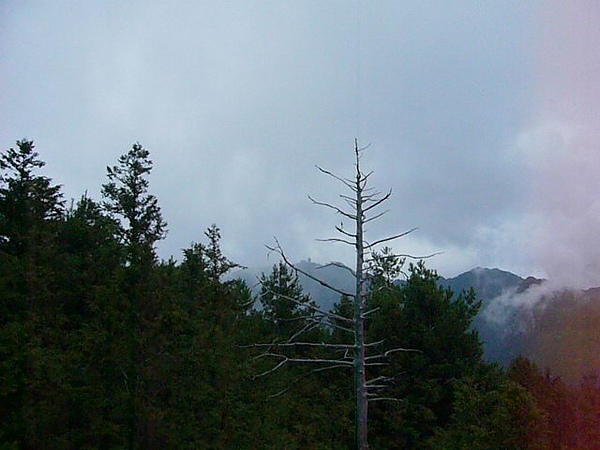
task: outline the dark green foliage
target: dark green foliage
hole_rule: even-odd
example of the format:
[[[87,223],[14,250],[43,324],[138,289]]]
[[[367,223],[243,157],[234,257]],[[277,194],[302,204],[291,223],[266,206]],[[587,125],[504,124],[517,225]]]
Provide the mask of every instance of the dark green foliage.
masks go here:
[[[519,385],[509,380],[500,371],[492,371],[475,377],[467,377],[453,382],[454,398],[453,411],[449,422],[445,427],[437,429],[434,436],[429,442],[430,448],[444,450],[484,450],[492,448],[499,448],[507,450],[542,450],[550,448],[547,434],[546,417],[538,407],[532,395]]]
[[[279,336],[289,338],[305,327],[306,323],[305,319],[313,315],[316,304],[304,293],[297,276],[284,262],[280,261],[277,265],[273,266],[272,272],[267,276],[263,274],[260,280],[261,288],[258,299],[262,307],[262,313],[265,318],[274,322]]]
[[[157,198],[148,193],[149,183],[147,178],[152,169],[152,162],[149,158],[149,152],[136,142],[128,152],[119,158],[118,165],[106,168],[109,182],[103,185],[102,192],[106,200],[104,204],[106,209],[122,221],[120,232],[123,242],[128,249],[129,262],[134,265],[145,259],[154,257],[154,244],[166,236],[166,222],[163,220]]]
[[[395,285],[385,277],[375,278],[372,306],[382,308],[373,319],[369,331],[371,341],[385,339],[385,348],[394,351],[388,366],[381,368],[379,374],[389,378],[392,384],[385,395],[398,399],[399,402],[384,402],[373,404],[373,415],[376,425],[372,444],[381,449],[384,441],[376,437],[393,435],[395,444],[386,448],[424,448],[424,443],[433,433],[436,428],[447,424],[453,411],[454,391],[452,381],[474,375],[481,362],[481,346],[476,332],[471,329],[471,323],[479,305],[472,292],[462,294],[455,298],[450,290],[439,287],[437,274],[421,262],[415,266],[411,264],[407,281],[401,285]]]
[[[591,373],[581,379],[579,385],[568,385],[559,377],[551,375],[548,370],[543,374],[536,365],[527,359],[521,357],[512,362],[508,372],[509,378],[524,388],[535,401],[536,406],[542,413],[545,419],[547,441],[549,449],[564,450],[600,449],[600,435],[599,431],[600,417],[600,386],[597,373]]]
[[[127,428],[128,432],[128,447],[133,449],[151,434],[156,421],[151,413],[153,397],[149,391],[152,387],[153,367],[160,344],[155,335],[160,329],[160,321],[161,307],[158,288],[152,268],[156,258],[154,245],[166,235],[166,224],[163,220],[157,198],[149,193],[148,177],[152,169],[152,162],[149,158],[149,152],[136,142],[128,152],[119,158],[118,165],[107,168],[108,183],[103,186],[102,192],[105,199],[104,208],[120,222],[118,230],[127,255],[127,264],[123,288],[125,295],[125,301],[123,307],[126,317],[124,321],[126,332],[123,339],[128,354],[123,357],[123,381],[126,392],[128,416]]]
[[[158,261],[154,246],[166,233],[157,199],[149,193],[148,177],[152,167],[148,152],[137,144],[109,170],[102,204],[86,196],[65,211],[59,186],[36,172],[45,167],[30,141],[24,140],[0,158],[0,448],[120,449],[129,448],[160,449],[351,449],[354,445],[354,394],[351,370],[315,370],[292,365],[263,377],[254,377],[273,365],[258,356],[263,348],[243,348],[247,344],[288,339],[327,343],[345,343],[353,336],[339,327],[330,331],[315,319],[314,303],[303,291],[295,273],[280,263],[262,277],[263,287],[256,299],[244,282],[226,278],[235,265],[221,252],[221,230],[214,224],[205,231],[203,243],[194,243],[183,251],[183,261]],[[471,325],[479,305],[471,291],[455,295],[437,285],[437,275],[421,263],[409,267],[407,280],[401,284],[394,283],[404,262],[385,252],[375,257],[371,275],[370,315],[366,330],[370,341],[384,340],[380,348],[389,353],[384,365],[369,367],[369,377],[384,376],[388,386],[378,393],[389,400],[371,403],[370,437],[373,449],[590,449],[599,448],[600,387],[593,373],[577,386],[569,386],[520,358],[507,373],[481,362],[481,345]],[[335,349],[291,348],[292,354],[325,358],[339,355]],[[333,311],[340,316],[352,317],[354,301],[344,296]],[[263,308],[252,308],[258,299]],[[343,320],[331,322],[343,327]]]
[[[17,141],[17,149],[11,148],[0,156],[0,287],[0,333],[0,359],[2,366],[0,393],[0,416],[8,418],[0,423],[0,437],[4,442],[23,443],[28,433],[29,411],[44,394],[37,389],[40,370],[31,374],[32,365],[48,372],[50,364],[45,363],[55,358],[50,351],[43,360],[35,356],[41,355],[46,342],[52,342],[58,335],[56,329],[61,327],[62,319],[58,313],[52,287],[52,262],[57,250],[55,239],[63,214],[60,186],[53,186],[49,178],[35,173],[44,165],[30,140]]]
[[[63,202],[61,198],[60,186],[52,186],[50,178],[34,173],[39,169],[44,167],[45,163],[39,159],[39,155],[35,150],[34,142],[25,140],[17,141],[17,149],[11,148],[0,156],[0,169],[3,173],[0,177],[0,249],[12,255],[22,256],[29,250],[33,251],[33,244],[40,243],[42,231],[50,231],[42,225],[46,222],[60,219],[63,212]]]

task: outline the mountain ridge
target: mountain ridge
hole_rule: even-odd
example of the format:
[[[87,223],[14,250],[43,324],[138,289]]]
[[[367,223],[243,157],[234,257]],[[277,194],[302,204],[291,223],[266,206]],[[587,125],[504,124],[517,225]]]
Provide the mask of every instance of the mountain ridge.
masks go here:
[[[596,357],[600,342],[600,292],[600,287],[594,287],[583,290],[570,288],[556,288],[547,280],[529,276],[524,278],[503,269],[477,267],[450,278],[440,277],[439,285],[452,290],[456,295],[472,287],[483,304],[472,325],[478,330],[483,346],[485,359],[506,366],[518,356],[525,356],[542,367],[570,382],[577,382],[582,376],[592,372],[600,372],[600,360]],[[354,287],[354,279],[350,271],[344,269],[337,264],[318,264],[309,259],[296,264],[300,270],[323,280],[340,290],[351,293]],[[330,310],[339,299],[339,293],[330,290],[299,272],[299,279],[304,289],[324,310]],[[232,276],[242,278],[257,294],[260,274],[269,274],[272,269],[264,267],[235,272]]]

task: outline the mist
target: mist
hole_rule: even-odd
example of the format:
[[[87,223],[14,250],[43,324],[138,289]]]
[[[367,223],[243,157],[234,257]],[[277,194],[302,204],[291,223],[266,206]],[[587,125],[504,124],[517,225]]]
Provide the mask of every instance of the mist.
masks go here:
[[[600,14],[600,7],[594,2],[554,2],[544,2],[544,8],[540,8],[538,40],[536,54],[538,58],[534,87],[536,94],[531,113],[531,123],[520,136],[518,146],[522,153],[531,185],[524,208],[524,251],[531,252],[533,262],[555,286],[582,288],[600,285],[600,176],[600,159],[598,153],[600,146],[600,87],[597,82],[600,74],[600,55],[589,42],[599,42],[600,34],[597,25]]]

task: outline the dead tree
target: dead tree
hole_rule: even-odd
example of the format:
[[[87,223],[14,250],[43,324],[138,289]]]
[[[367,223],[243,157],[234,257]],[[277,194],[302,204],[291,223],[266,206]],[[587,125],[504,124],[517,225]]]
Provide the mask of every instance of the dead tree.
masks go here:
[[[374,261],[371,256],[381,244],[404,237],[415,229],[371,241],[365,238],[365,225],[379,218],[387,212],[379,209],[391,196],[391,190],[384,194],[369,187],[368,182],[373,172],[363,173],[360,164],[362,151],[367,148],[359,148],[357,140],[355,140],[355,178],[351,179],[340,177],[329,171],[317,166],[321,172],[343,184],[353,195],[339,195],[346,206],[340,207],[330,203],[318,201],[309,196],[310,200],[316,205],[325,207],[353,222],[355,226],[353,231],[348,231],[341,225],[334,227],[339,235],[319,241],[340,243],[354,247],[356,256],[355,267],[351,268],[341,263],[330,263],[350,272],[355,280],[354,292],[346,292],[299,268],[290,261],[278,241],[268,248],[279,255],[289,267],[329,289],[341,295],[353,299],[354,310],[353,317],[345,317],[310,305],[312,315],[305,317],[306,325],[286,341],[247,345],[264,350],[255,358],[273,358],[276,362],[275,366],[255,376],[260,377],[272,373],[288,364],[310,364],[315,366],[310,373],[333,369],[342,368],[353,369],[354,373],[356,404],[356,437],[357,449],[364,450],[368,449],[368,402],[384,400],[397,400],[380,394],[390,380],[382,376],[369,378],[367,372],[369,367],[384,365],[392,353],[418,350],[399,348],[382,350],[383,341],[367,342],[365,334],[365,324],[369,315],[375,313],[374,309],[368,311],[369,282],[368,265]],[[353,342],[346,344],[339,344],[306,342],[301,339],[304,333],[324,325],[344,331],[353,336]],[[335,351],[342,356],[331,358],[297,357],[286,355],[286,348],[317,347]],[[409,255],[387,253],[387,257],[402,257],[417,258]],[[274,395],[283,394],[285,390]],[[287,300],[297,301],[289,297]]]

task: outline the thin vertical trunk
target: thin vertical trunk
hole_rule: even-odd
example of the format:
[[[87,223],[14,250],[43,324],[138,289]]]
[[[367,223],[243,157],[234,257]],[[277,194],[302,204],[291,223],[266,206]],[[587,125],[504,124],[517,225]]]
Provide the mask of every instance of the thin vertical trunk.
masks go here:
[[[370,173],[362,173],[360,165],[360,154],[363,149],[359,149],[357,139],[355,139],[355,180],[343,178],[319,167],[320,171],[338,181],[355,194],[355,197],[341,196],[351,209],[344,209],[329,203],[318,201],[309,196],[310,200],[317,205],[326,207],[352,221],[356,228],[354,234],[343,229],[343,223],[335,227],[342,237],[326,239],[324,241],[339,242],[355,247],[356,265],[355,271],[341,264],[337,264],[352,272],[355,277],[355,289],[347,292],[333,286],[292,264],[286,257],[278,242],[276,246],[267,248],[280,254],[287,265],[312,280],[345,297],[353,298],[354,304],[353,318],[348,318],[316,309],[317,313],[334,328],[353,332],[354,342],[337,346],[348,350],[353,349],[351,361],[345,352],[339,359],[331,360],[307,357],[303,358],[290,358],[282,350],[295,346],[335,348],[336,345],[322,343],[300,342],[294,341],[301,333],[294,335],[286,342],[273,342],[253,345],[266,350],[257,357],[276,357],[280,362],[274,367],[255,376],[263,376],[273,372],[288,363],[305,363],[334,364],[313,371],[345,366],[354,368],[354,384],[356,403],[355,441],[357,450],[368,450],[368,416],[369,388],[376,389],[383,388],[382,383],[375,383],[376,379],[367,384],[367,345],[365,335],[368,293],[367,276],[367,268],[371,260],[364,252],[371,253],[376,245],[402,237],[412,231],[395,235],[369,243],[364,240],[364,227],[366,223],[379,217],[386,212],[371,215],[370,211],[387,201],[391,195],[391,190],[385,195],[370,190],[367,186]],[[384,358],[385,354],[381,353],[368,358]],[[343,326],[336,324],[341,318]],[[282,349],[274,354],[272,349]]]
[[[355,323],[355,358],[354,362],[355,370],[356,408],[356,429],[357,449],[368,450],[367,432],[368,428],[368,403],[366,381],[365,350],[364,321],[363,314],[365,306],[364,281],[363,277],[364,261],[363,220],[363,200],[362,195],[363,183],[362,174],[360,170],[358,144],[355,139],[356,167],[356,264],[355,311],[354,317]]]

